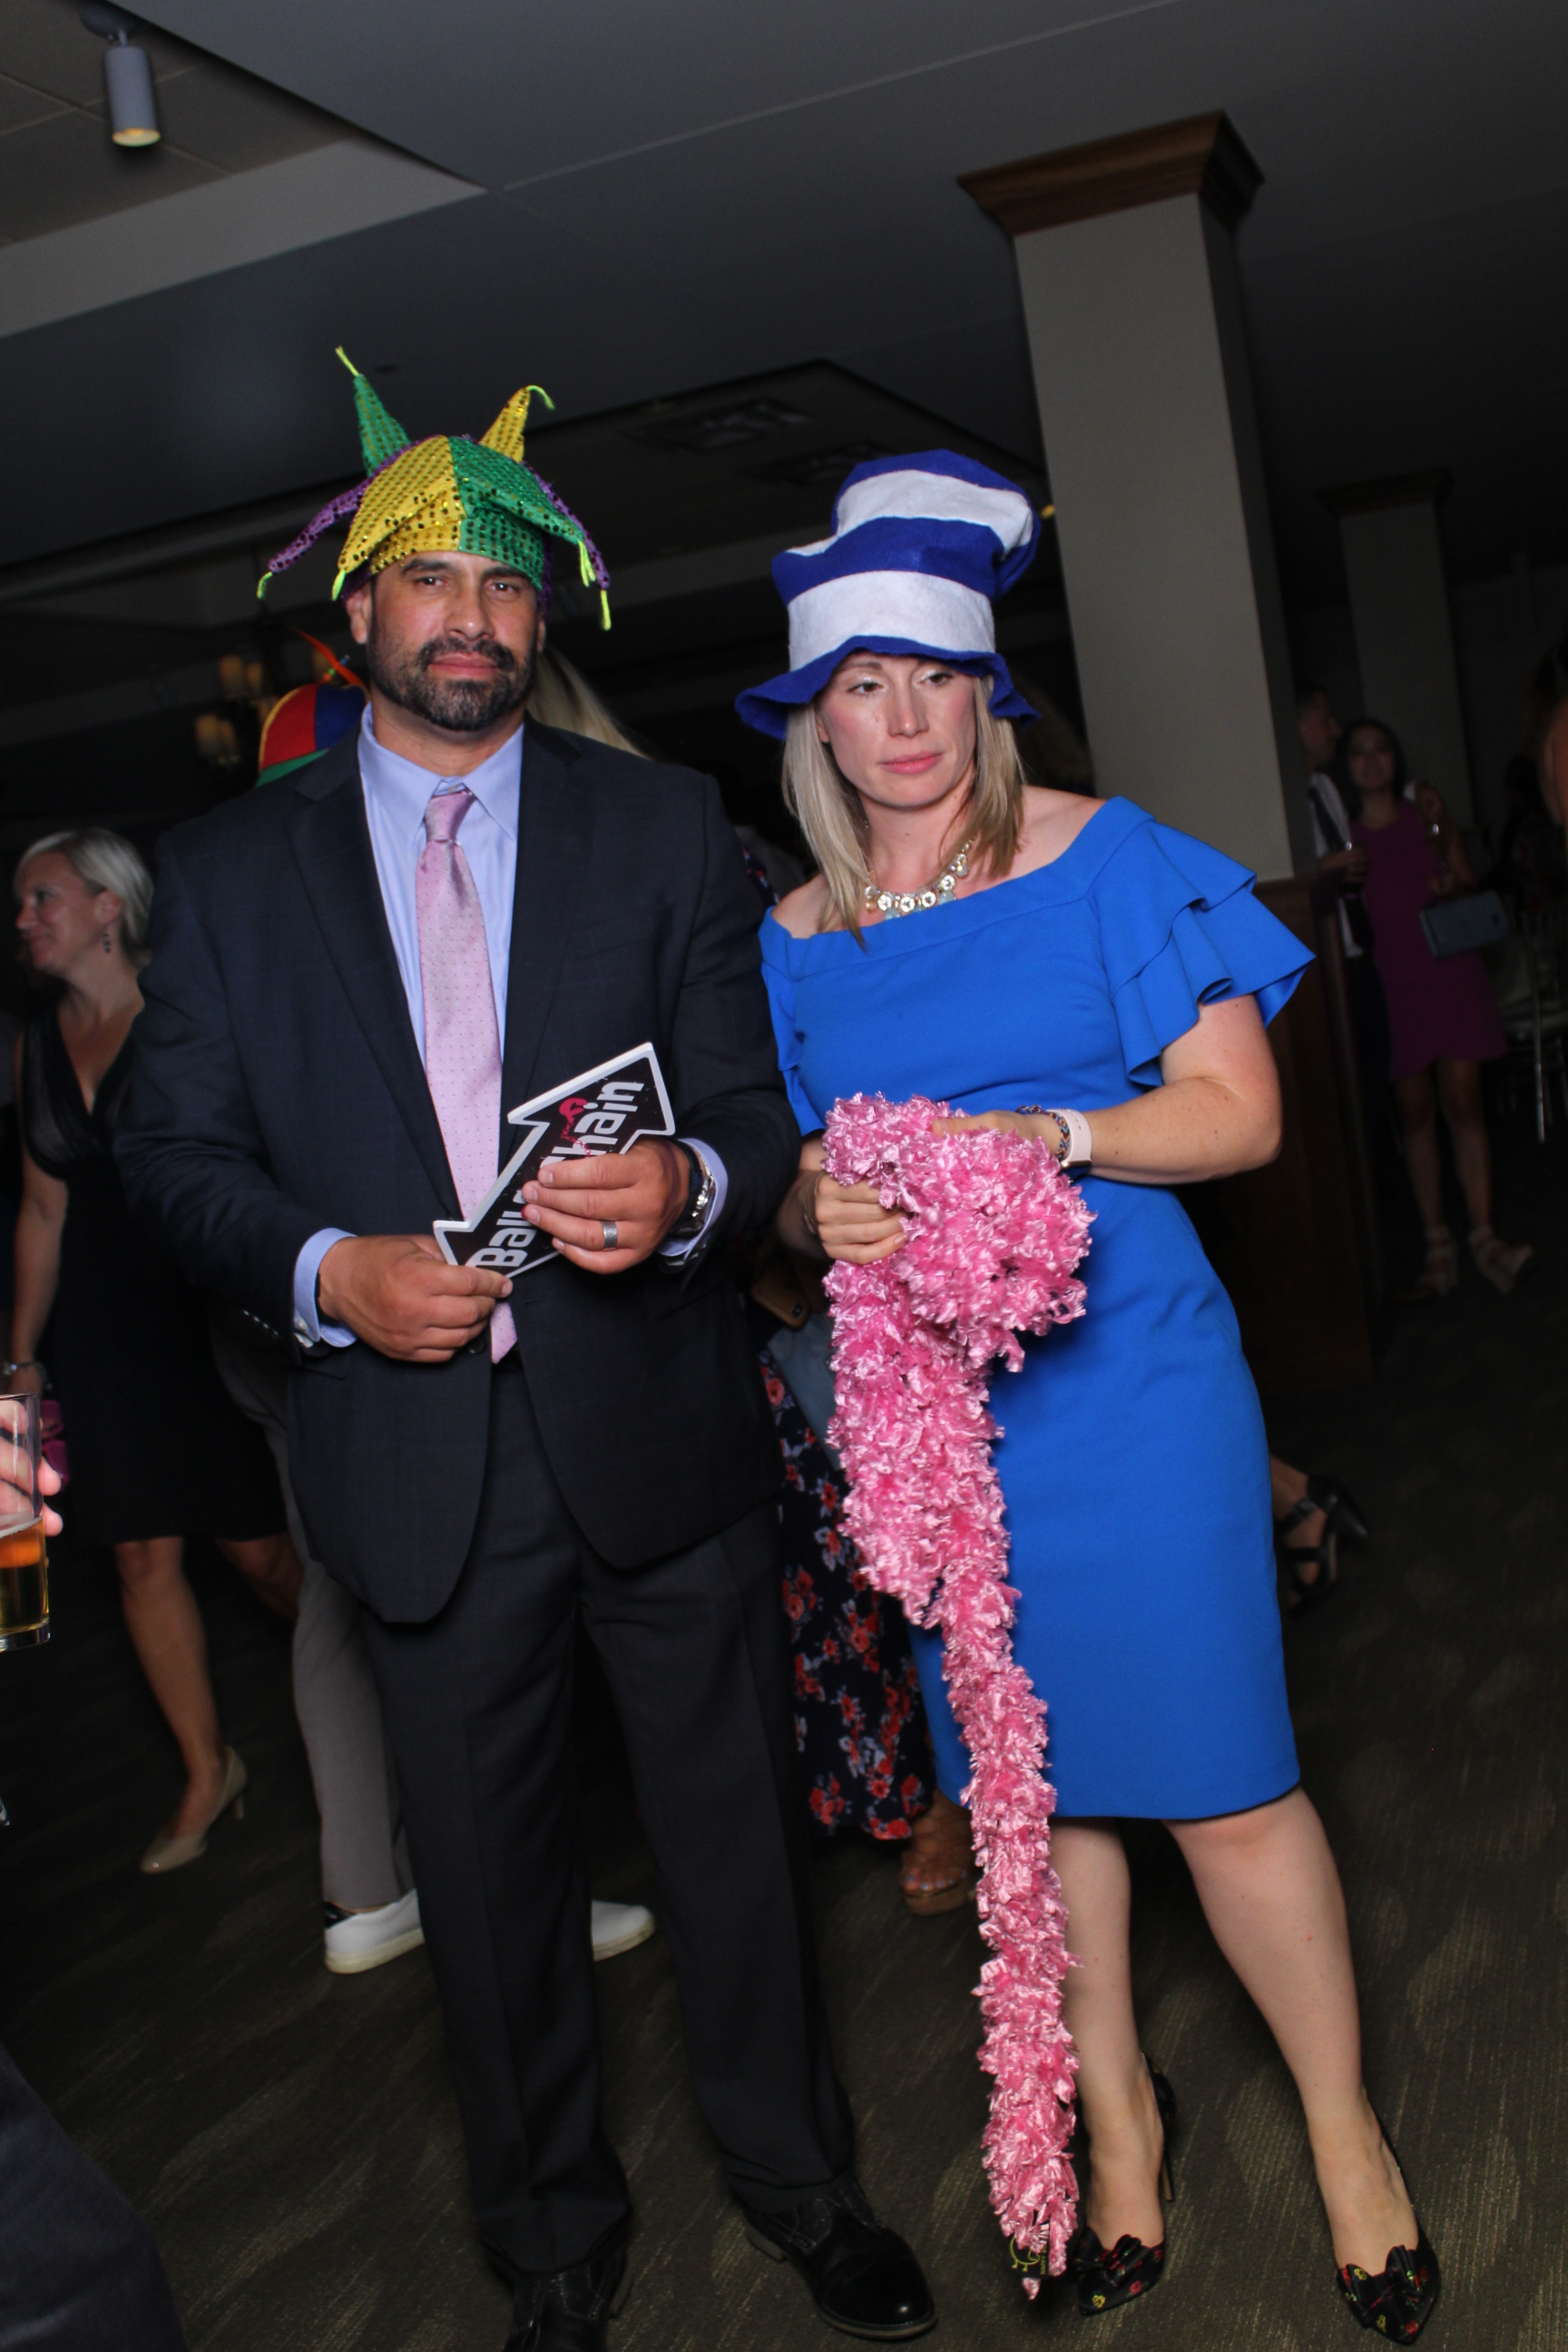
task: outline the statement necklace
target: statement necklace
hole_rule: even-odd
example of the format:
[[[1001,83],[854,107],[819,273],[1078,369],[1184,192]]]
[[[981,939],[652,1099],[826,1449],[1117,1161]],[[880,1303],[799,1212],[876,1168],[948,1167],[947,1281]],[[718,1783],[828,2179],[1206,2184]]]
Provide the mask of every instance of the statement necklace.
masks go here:
[[[866,911],[877,911],[888,919],[905,916],[952,901],[958,881],[966,875],[971,840],[966,838],[937,880],[918,892],[894,893],[879,887],[868,878],[862,892]]]

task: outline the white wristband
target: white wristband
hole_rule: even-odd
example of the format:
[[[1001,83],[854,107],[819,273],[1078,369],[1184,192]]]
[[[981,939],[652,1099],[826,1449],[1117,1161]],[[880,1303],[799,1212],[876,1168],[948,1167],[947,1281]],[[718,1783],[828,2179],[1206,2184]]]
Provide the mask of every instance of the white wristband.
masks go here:
[[[1085,1167],[1090,1163],[1092,1155],[1092,1136],[1089,1119],[1078,1110],[1052,1109],[1047,1115],[1055,1118],[1063,1133],[1065,1149],[1060,1157],[1060,1163],[1065,1170]]]

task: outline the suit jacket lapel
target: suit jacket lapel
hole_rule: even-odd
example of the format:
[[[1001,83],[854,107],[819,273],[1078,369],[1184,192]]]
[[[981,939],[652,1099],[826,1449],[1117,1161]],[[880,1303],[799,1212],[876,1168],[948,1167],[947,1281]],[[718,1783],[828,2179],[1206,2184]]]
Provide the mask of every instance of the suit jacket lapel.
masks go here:
[[[334,966],[426,1173],[448,1216],[461,1213],[426,1074],[419,1055],[381,894],[359,776],[357,730],[308,768],[274,788],[294,793],[289,828],[293,854]]]
[[[550,1008],[586,876],[595,828],[592,806],[574,786],[570,771],[579,755],[569,738],[530,721],[525,732],[519,814],[518,858],[510,958],[502,1089],[503,1156],[512,1131],[505,1128],[506,1113],[546,1087],[572,1077],[572,1071],[542,1066],[540,1059]]]

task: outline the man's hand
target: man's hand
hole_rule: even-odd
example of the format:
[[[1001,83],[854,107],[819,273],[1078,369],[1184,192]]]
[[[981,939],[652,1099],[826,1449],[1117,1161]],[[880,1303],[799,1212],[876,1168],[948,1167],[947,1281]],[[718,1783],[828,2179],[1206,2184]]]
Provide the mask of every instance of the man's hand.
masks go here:
[[[552,1245],[574,1264],[598,1274],[615,1274],[641,1263],[657,1250],[686,1207],[689,1192],[690,1160],[680,1146],[659,1139],[637,1142],[623,1154],[545,1163],[539,1180],[524,1186],[525,1215],[552,1240]],[[616,1228],[616,1247],[605,1247],[605,1225]]]
[[[1369,853],[1363,845],[1353,844],[1343,849],[1327,854],[1318,861],[1318,872],[1335,877],[1342,889],[1360,889],[1366,880],[1370,864]]]
[[[511,1281],[493,1270],[449,1265],[431,1236],[416,1234],[347,1238],[335,1243],[321,1260],[316,1286],[321,1319],[347,1326],[358,1338],[395,1360],[421,1363],[443,1363],[485,1331],[495,1303],[510,1296]]]

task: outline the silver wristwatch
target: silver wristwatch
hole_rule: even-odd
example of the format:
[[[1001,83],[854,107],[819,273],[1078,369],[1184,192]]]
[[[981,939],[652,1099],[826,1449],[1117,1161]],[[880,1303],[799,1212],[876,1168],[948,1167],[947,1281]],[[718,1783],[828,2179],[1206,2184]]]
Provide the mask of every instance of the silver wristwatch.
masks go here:
[[[715,1181],[700,1153],[691,1145],[684,1142],[679,1146],[687,1154],[690,1165],[687,1204],[668,1233],[667,1240],[680,1242],[695,1239],[710,1213],[716,1192]]]

